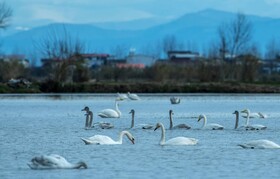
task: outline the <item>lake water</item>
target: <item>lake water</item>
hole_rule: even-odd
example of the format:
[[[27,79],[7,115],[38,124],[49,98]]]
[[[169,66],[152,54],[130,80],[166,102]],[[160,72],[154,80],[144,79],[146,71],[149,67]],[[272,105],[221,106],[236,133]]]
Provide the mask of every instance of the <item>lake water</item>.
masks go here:
[[[181,103],[173,106],[168,99],[174,94],[140,94],[141,101],[127,101],[120,102],[120,109],[123,116],[119,119],[103,119],[97,116],[98,112],[106,108],[114,108],[115,94],[105,94],[93,95],[89,94],[73,95],[0,95],[0,178],[26,178],[31,179],[36,178],[280,178],[280,150],[274,149],[242,149],[236,144],[256,139],[268,139],[280,144],[280,95],[250,95],[212,94],[175,94],[181,98]],[[131,118],[130,109],[135,109],[135,124],[149,123],[154,124],[161,121],[167,129],[169,125],[168,111],[172,109],[174,113],[173,118],[175,124],[186,123],[193,128],[189,130],[166,130],[166,139],[178,136],[192,137],[198,139],[199,143],[194,146],[159,146],[161,131],[134,129],[129,129],[135,138],[135,145],[131,144],[125,137],[122,145],[85,145],[80,137],[88,137],[98,134],[107,135],[116,140],[120,131],[130,128]],[[71,170],[31,170],[27,165],[31,158],[43,154],[58,154],[65,157],[70,163],[75,163],[81,160],[87,163],[89,169]],[[253,112],[262,112],[268,115],[268,119],[252,119],[250,123],[266,125],[268,130],[260,131],[234,131],[235,117],[232,113],[236,110],[248,108]],[[106,121],[114,124],[114,129],[100,129],[84,130],[85,116],[81,109],[88,105],[94,114],[94,122]],[[224,126],[225,130],[220,131],[200,130],[202,123],[191,117],[206,114],[209,123],[218,123]],[[241,123],[245,123],[245,119],[241,119]]]

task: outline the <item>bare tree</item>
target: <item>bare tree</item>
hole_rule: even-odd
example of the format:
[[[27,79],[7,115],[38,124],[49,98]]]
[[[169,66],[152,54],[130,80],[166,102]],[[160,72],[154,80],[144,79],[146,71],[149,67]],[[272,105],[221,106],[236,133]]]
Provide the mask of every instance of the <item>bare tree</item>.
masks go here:
[[[183,49],[184,45],[183,43],[178,42],[175,36],[173,35],[166,35],[163,40],[162,42],[162,46],[163,50],[166,55],[168,54],[168,51],[171,51]]]
[[[157,41],[149,43],[142,47],[141,51],[145,54],[152,56],[158,59],[161,57],[162,49],[162,43],[160,41]]]
[[[225,60],[226,53],[228,53],[229,44],[228,40],[229,42],[228,33],[228,25],[224,23],[223,23],[218,27],[219,43],[219,49],[220,55],[223,60]]]
[[[265,58],[270,59],[275,59],[276,57],[280,55],[280,48],[279,44],[280,46],[279,41],[278,43],[275,39],[271,39],[268,43],[266,47],[266,49]]]
[[[246,53],[248,45],[249,45],[252,38],[252,31],[253,27],[252,24],[245,15],[241,13],[237,13],[236,17],[230,22],[228,23],[223,23],[218,27],[219,43],[220,49],[223,56],[224,56],[226,52],[228,52],[232,55],[239,55],[243,53]]]
[[[116,58],[125,58],[126,55],[127,57],[129,50],[129,45],[123,44],[119,45],[116,45],[113,49],[112,47],[111,51],[114,55]]]
[[[65,60],[69,60],[70,58],[80,54],[85,51],[85,43],[81,42],[81,40],[77,37],[73,37],[73,36],[67,29],[65,25],[63,25],[56,28],[50,28],[46,36],[42,38],[39,42],[35,43],[36,48],[43,54],[43,56],[53,59]]]
[[[9,24],[9,22],[12,16],[13,12],[11,8],[4,2],[0,2],[0,27],[1,29],[5,29]]]
[[[69,81],[73,81],[73,77],[78,75],[75,74],[75,69],[79,66],[81,66],[76,63],[83,63],[81,55],[85,52],[85,44],[77,37],[73,37],[67,29],[65,25],[57,28],[51,28],[45,37],[44,37],[39,41],[35,44],[35,48],[39,50],[43,56],[47,58],[56,62],[55,65],[50,66],[50,77],[53,81],[61,83]]]

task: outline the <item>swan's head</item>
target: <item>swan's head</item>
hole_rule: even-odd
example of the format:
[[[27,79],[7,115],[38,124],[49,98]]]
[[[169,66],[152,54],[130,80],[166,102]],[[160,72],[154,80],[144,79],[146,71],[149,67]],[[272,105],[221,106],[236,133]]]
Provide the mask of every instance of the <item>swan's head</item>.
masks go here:
[[[131,133],[130,133],[127,131],[125,131],[125,134],[127,137],[132,143],[133,144],[135,144],[135,140]]]
[[[155,128],[154,131],[155,131],[159,128],[163,126],[159,123],[157,123]]]
[[[128,113],[130,114],[134,114],[135,112],[135,110],[134,109],[130,109],[132,110]]]
[[[206,116],[202,114],[203,115],[199,115],[198,119],[198,123],[201,119],[206,119]]]
[[[169,110],[169,115],[173,115],[173,113],[174,115],[173,110]]]
[[[250,112],[250,110],[249,109],[245,109],[240,112],[243,113],[249,114]]]
[[[83,167],[85,169],[89,168],[88,167],[86,163],[82,161],[77,163],[77,167],[76,168],[78,169]]]
[[[80,111],[84,111],[88,112],[89,111],[89,107],[87,105],[85,108]]]
[[[234,114],[238,114],[240,113],[236,110],[232,113]]]

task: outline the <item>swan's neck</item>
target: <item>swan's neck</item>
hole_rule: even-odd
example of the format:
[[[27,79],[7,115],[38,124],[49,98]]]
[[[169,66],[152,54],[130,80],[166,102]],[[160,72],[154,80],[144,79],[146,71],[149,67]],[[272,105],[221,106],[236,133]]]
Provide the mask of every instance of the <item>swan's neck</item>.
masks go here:
[[[202,128],[204,128],[206,126],[207,122],[207,120],[206,116],[203,116],[203,124]]]
[[[170,121],[170,125],[169,129],[172,129],[173,128],[173,124],[172,113],[169,114]]]
[[[116,100],[115,105],[116,112],[117,112],[120,117],[121,115],[121,113],[118,107],[118,104]]]
[[[163,125],[162,124],[161,129],[162,132],[161,137],[160,144],[164,144],[165,142],[165,129]]]
[[[116,140],[117,143],[122,144],[124,134],[125,135],[127,135],[126,131],[122,131],[119,136],[119,138],[117,142]]]
[[[250,125],[249,124],[249,119],[250,113],[248,111],[246,119],[246,126]]]
[[[90,121],[94,122],[93,121],[93,113],[91,112],[89,112],[89,115],[88,113]]]
[[[237,129],[238,128],[239,118],[239,113],[236,113],[236,119],[235,128],[233,129]]]
[[[134,112],[132,112],[132,117],[131,124],[131,128],[135,127],[134,126]]]

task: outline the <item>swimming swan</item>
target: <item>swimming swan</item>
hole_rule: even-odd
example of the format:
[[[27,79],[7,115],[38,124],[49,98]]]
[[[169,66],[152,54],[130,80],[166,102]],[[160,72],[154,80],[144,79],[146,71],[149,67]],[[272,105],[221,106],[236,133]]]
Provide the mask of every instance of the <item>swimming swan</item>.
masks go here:
[[[174,114],[172,110],[169,110],[169,113],[170,125],[169,129],[171,130],[172,129],[191,129],[191,127],[185,124],[179,124],[175,126],[173,126],[173,120],[172,115]]]
[[[117,96],[117,100],[123,101],[122,100],[128,99],[128,96],[125,94],[120,94],[118,91]]]
[[[181,137],[177,137],[170,139],[166,141],[165,140],[165,129],[163,124],[161,123],[157,123],[155,128],[154,131],[158,129],[159,128],[161,128],[162,133],[161,136],[160,143],[158,144],[163,145],[196,145],[198,142],[198,140],[194,138]]]
[[[255,113],[251,112],[250,113],[249,118],[264,118],[262,119],[267,118],[267,115],[260,112],[253,112]],[[247,115],[241,117],[246,118],[247,118]]]
[[[129,128],[134,128],[134,122],[135,110],[133,109],[130,110],[132,111],[128,112],[132,114],[131,127]],[[140,124],[139,126],[143,129],[153,129],[153,125],[145,124]]]
[[[254,141],[250,141],[242,144],[237,144],[243,148],[252,149],[280,149],[280,145],[277,144],[272,141],[268,140],[252,140]]]
[[[92,111],[89,110],[89,107],[86,106],[83,110],[82,108],[82,111],[86,111],[86,123],[85,128],[88,129],[93,127],[97,127],[97,126],[103,129],[110,129],[114,127],[111,123],[106,122],[102,122],[94,123],[92,127],[93,118],[93,114]]]
[[[35,157],[31,159],[31,163],[26,164],[32,169],[78,169],[84,167],[86,170],[87,166],[85,162],[79,162],[75,164],[70,163],[63,157],[59,155],[53,154],[49,155],[44,155]]]
[[[255,129],[252,130],[264,130],[268,127],[261,125],[257,124],[249,125],[250,114],[250,110],[248,109],[244,109],[246,110],[241,111],[241,113],[245,113],[246,115],[246,122],[245,126],[249,126]]]
[[[203,120],[203,124],[202,129],[206,129],[217,130],[222,130],[225,128],[221,125],[212,123],[211,124],[207,124],[207,119],[205,115],[203,114],[199,116],[198,119],[198,123],[202,118]]]
[[[127,95],[129,99],[134,100],[140,100],[140,97],[136,94],[132,94],[129,92],[128,91]]]
[[[239,130],[257,130],[255,128],[249,125],[247,126],[240,126],[239,128],[239,113],[237,110],[232,113],[235,114],[236,116],[235,126],[234,129]]]
[[[101,135],[95,135],[87,139],[83,138],[81,138],[85,143],[86,145],[90,144],[101,145],[107,145],[122,144],[122,140],[124,135],[126,135],[129,140],[134,144],[134,140],[135,140],[131,133],[127,131],[122,131],[119,135],[119,137],[117,141],[115,141],[111,138],[107,136]]]
[[[180,102],[180,98],[178,97],[171,97],[170,100],[171,104],[179,104]]]
[[[103,118],[120,118],[121,116],[121,112],[118,107],[119,105],[116,99],[115,104],[115,109],[105,109],[98,113],[98,117],[99,116]]]

